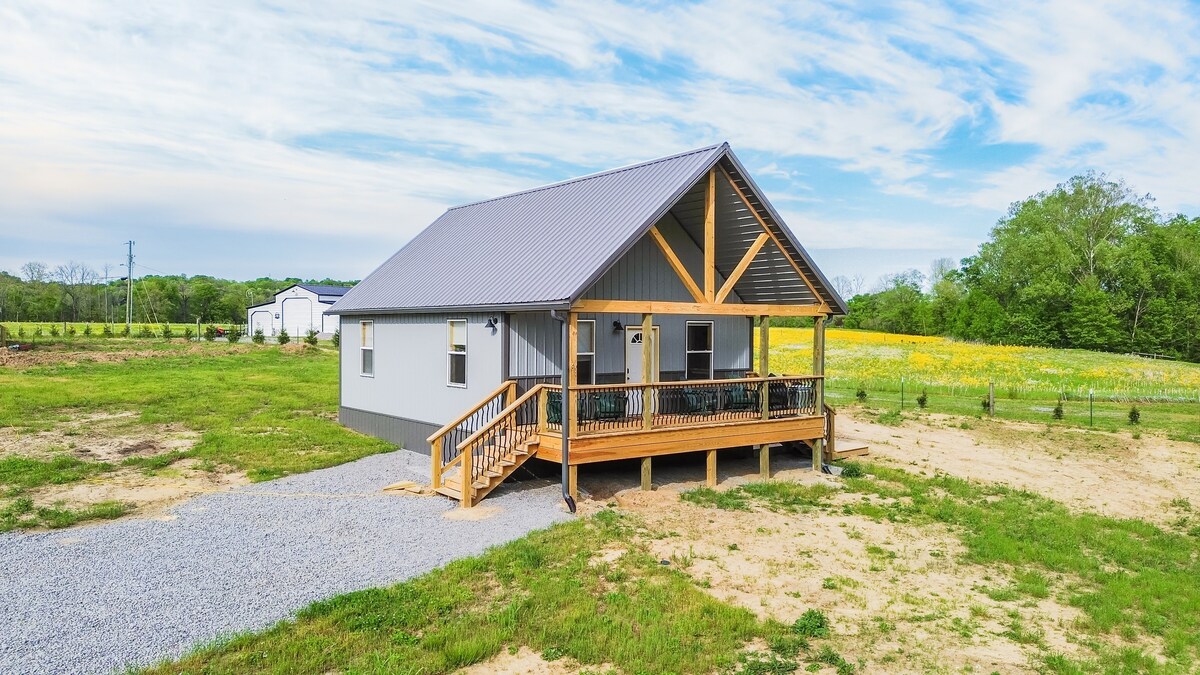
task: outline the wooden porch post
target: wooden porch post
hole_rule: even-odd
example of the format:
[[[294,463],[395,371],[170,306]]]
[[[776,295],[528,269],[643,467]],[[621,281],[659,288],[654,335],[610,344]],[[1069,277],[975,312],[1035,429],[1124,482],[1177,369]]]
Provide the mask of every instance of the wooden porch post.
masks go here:
[[[763,421],[769,420],[770,411],[769,406],[769,383],[767,379],[769,372],[769,337],[770,317],[763,314],[760,318],[759,335],[759,375],[764,378],[760,390],[760,396],[761,416]],[[770,478],[770,444],[761,444],[759,450],[760,474],[762,478]]]
[[[441,460],[444,437],[439,436],[433,443],[431,449],[432,470],[431,475],[431,487],[436,490],[441,486]]]
[[[709,487],[715,487],[717,484],[717,450],[709,450],[707,453],[706,482]]]
[[[653,314],[645,313],[642,317],[642,347],[641,352],[643,382],[648,383],[653,381]],[[642,392],[643,420],[643,427],[646,431],[651,429],[653,420],[653,393],[650,387],[643,387]]]
[[[565,366],[566,381],[569,385],[568,418],[569,438],[573,439],[578,435],[579,425],[579,393],[577,389],[578,379],[577,357],[578,349],[578,313],[569,311],[568,318],[568,348],[565,357]]]
[[[813,376],[823,377],[824,373],[825,351],[825,317],[819,316],[815,318],[813,337]],[[813,470],[821,473],[822,464],[825,460],[825,438],[819,438],[813,443]],[[824,403],[824,379],[819,379],[814,382],[814,402],[816,414],[825,416]],[[827,419],[825,428],[827,434],[832,433],[832,423]]]
[[[759,337],[759,362],[758,367],[760,377],[767,378],[769,371],[769,336],[770,316],[760,316]],[[768,388],[765,380],[761,389],[760,402],[762,418],[765,421],[769,419],[769,403]]]

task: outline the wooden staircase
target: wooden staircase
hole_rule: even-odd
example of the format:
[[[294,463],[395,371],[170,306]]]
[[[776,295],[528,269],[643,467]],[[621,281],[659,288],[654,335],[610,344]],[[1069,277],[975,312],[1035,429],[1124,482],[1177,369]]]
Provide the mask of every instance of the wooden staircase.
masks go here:
[[[432,488],[438,493],[460,501],[463,507],[471,507],[498,486],[536,453],[540,438],[539,430],[544,426],[547,384],[537,384],[520,397],[516,397],[516,382],[509,381],[467,412],[429,437],[432,461]]]
[[[435,489],[440,494],[461,501],[465,505],[472,505],[477,503],[510,476],[531,457],[535,454],[539,443],[536,438],[520,442],[513,448],[507,448],[502,443],[492,446],[497,449],[494,461],[482,466],[471,486],[472,492],[469,499],[463,499],[462,480],[462,473],[444,479],[441,486]]]

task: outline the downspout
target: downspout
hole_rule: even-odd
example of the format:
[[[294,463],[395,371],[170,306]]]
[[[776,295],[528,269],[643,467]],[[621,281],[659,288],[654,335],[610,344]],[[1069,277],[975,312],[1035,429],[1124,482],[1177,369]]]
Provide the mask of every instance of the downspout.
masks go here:
[[[570,411],[569,400],[570,396],[567,358],[569,350],[569,333],[567,315],[559,314],[561,310],[551,309],[550,316],[561,323],[561,354],[560,358],[561,404],[560,420],[561,424],[561,488],[562,496],[571,514],[576,513],[576,504],[569,490],[569,432],[570,426],[568,416]]]

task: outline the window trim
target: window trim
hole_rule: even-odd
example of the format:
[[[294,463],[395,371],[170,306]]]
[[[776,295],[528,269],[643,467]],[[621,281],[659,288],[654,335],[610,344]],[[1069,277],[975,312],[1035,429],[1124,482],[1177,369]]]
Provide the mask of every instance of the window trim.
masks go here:
[[[447,330],[446,337],[446,386],[463,389],[468,388],[467,367],[468,354],[469,352],[467,338],[469,322],[467,318],[447,318],[446,323]],[[463,383],[453,382],[451,378],[452,366],[452,356],[461,354],[463,358]],[[462,337],[463,341],[463,352],[452,351],[452,327],[454,323],[462,323],[463,327]]]
[[[374,378],[374,320],[360,320],[359,345],[359,355],[360,377],[367,377]],[[372,357],[371,372],[365,372],[363,365],[363,351],[370,351]],[[369,326],[370,347],[368,347],[363,344],[367,335],[367,327]]]
[[[684,333],[685,351],[684,378],[688,379],[689,372],[688,363],[688,356],[691,354],[709,354],[709,370],[707,380],[713,380],[715,377],[715,322],[711,320],[700,320],[696,321],[686,321]],[[693,325],[706,325],[709,330],[709,349],[705,350],[691,350],[688,341],[690,329]]]
[[[576,372],[578,375],[578,365],[579,357],[584,356],[591,356],[591,382],[577,382],[577,384],[589,384],[594,385],[596,378],[596,348],[597,346],[596,319],[579,319],[576,326],[586,323],[591,323],[592,338],[591,343],[592,351],[588,352],[579,351],[578,346],[578,338],[576,346]],[[577,338],[579,332],[577,327]]]

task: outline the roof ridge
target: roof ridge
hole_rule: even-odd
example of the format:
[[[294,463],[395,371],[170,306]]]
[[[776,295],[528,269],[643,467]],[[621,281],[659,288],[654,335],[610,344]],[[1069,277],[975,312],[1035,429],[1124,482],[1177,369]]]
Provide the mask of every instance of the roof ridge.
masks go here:
[[[675,154],[668,156],[627,165],[536,187],[487,199],[462,204],[448,208],[447,212],[469,207],[542,191],[618,173],[673,160],[692,155],[711,151],[728,145],[728,140],[720,143]]]

